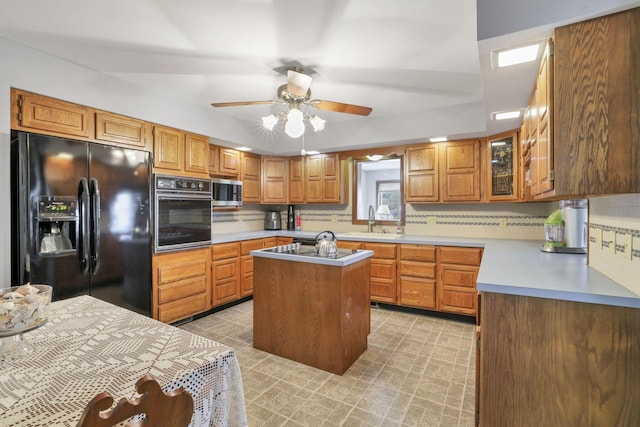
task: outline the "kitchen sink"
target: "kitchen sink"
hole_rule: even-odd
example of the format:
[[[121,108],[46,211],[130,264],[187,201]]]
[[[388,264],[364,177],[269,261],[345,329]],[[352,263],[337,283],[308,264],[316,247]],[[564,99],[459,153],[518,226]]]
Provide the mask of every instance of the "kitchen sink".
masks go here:
[[[348,232],[344,233],[338,233],[338,237],[348,238],[349,237],[365,238],[378,239],[387,239],[392,240],[401,238],[404,236],[401,234],[384,233],[366,232]]]

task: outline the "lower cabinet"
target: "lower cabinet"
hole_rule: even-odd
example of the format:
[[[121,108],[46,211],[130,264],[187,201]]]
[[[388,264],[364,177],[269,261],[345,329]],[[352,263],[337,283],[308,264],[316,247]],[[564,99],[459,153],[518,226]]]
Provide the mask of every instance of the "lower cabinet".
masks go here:
[[[217,306],[234,301],[240,297],[240,242],[231,242],[211,246],[211,256],[212,262],[211,266],[212,276],[212,281],[211,306]]]
[[[263,239],[253,239],[253,240],[240,241],[240,297],[248,296],[253,294],[253,283],[254,279],[253,270],[253,257],[249,253],[253,250],[258,250],[263,248]]]
[[[482,248],[448,247],[437,247],[438,255],[438,271],[437,290],[439,302],[438,310],[446,312],[475,316],[477,311],[477,299],[476,282],[482,255]]]
[[[375,251],[371,261],[371,277],[370,282],[371,300],[376,302],[391,303],[396,304],[396,286],[397,282],[396,271],[397,267],[396,252],[397,245],[393,244],[379,243],[371,243],[367,242],[363,245],[363,249]]]
[[[409,244],[400,244],[399,249],[398,282],[399,286],[398,295],[398,302],[400,305],[420,308],[433,309],[437,309],[436,288],[436,248],[431,245]]]
[[[154,255],[152,263],[153,268],[152,307],[154,318],[163,322],[172,323],[205,311],[209,308],[209,290],[207,285],[210,281],[209,274],[209,248],[199,249]]]

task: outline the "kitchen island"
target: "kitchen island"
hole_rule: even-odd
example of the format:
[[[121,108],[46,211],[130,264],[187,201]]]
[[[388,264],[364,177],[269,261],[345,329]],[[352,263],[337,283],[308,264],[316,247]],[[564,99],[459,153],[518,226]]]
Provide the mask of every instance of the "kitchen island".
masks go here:
[[[371,251],[340,251],[338,259],[295,253],[300,251],[281,251],[264,249],[251,251],[254,261],[254,275],[253,346],[258,349],[336,374],[341,375],[350,367],[367,348],[367,338],[370,331],[370,295],[369,284]]]

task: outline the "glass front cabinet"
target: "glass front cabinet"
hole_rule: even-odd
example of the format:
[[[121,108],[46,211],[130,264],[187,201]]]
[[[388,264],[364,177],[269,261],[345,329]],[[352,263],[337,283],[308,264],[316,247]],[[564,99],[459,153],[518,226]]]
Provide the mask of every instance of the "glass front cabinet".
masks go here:
[[[493,136],[489,139],[487,145],[488,155],[487,157],[490,161],[488,180],[488,201],[511,201],[518,200],[518,157],[517,153],[518,147],[518,130],[508,132]]]

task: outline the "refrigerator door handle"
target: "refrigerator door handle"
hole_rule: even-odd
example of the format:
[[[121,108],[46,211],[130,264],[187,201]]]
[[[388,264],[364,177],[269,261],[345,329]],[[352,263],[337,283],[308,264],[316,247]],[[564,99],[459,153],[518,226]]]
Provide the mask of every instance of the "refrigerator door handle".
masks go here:
[[[90,238],[90,218],[89,195],[89,191],[87,179],[83,177],[80,180],[80,201],[79,205],[80,209],[80,213],[79,217],[80,223],[80,244],[81,248],[79,252],[80,254],[80,264],[82,273],[87,274],[89,270]]]
[[[90,182],[91,204],[91,212],[92,222],[91,226],[92,230],[91,237],[91,269],[94,274],[99,267],[100,259],[99,247],[100,241],[100,196],[99,183],[94,177]]]

